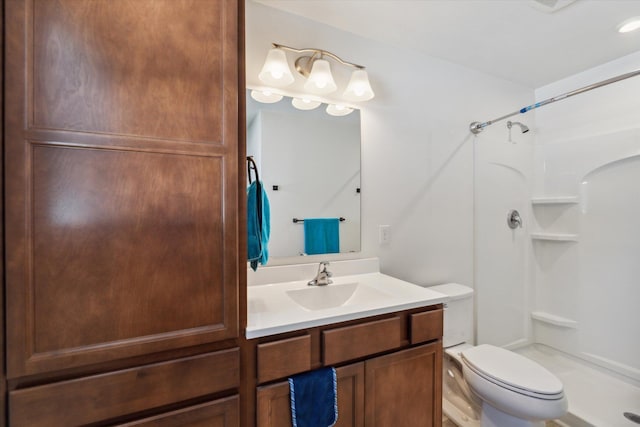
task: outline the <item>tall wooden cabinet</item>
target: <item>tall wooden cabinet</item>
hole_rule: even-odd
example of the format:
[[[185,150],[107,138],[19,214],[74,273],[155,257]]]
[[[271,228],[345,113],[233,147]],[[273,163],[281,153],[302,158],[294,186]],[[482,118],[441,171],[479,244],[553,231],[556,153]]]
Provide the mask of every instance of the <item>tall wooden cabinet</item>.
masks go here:
[[[239,374],[238,330],[238,295],[244,267],[241,245],[239,161],[245,154],[239,139],[238,98],[244,96],[239,39],[242,0],[5,0],[5,109],[4,120],[6,279],[6,360],[10,425],[77,425],[122,420],[126,422],[164,412],[178,414],[154,425],[201,425],[174,420],[224,413],[219,425],[237,425]],[[184,416],[188,404],[198,405],[197,415]]]

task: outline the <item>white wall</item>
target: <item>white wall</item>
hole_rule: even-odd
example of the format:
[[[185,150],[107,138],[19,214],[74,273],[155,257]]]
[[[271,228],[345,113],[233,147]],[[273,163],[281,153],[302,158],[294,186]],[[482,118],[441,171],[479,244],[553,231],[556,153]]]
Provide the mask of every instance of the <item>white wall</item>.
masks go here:
[[[377,97],[362,105],[362,250],[358,257],[379,256],[382,272],[420,284],[434,284],[453,281],[473,286],[474,270],[474,173],[483,183],[479,193],[484,201],[488,197],[479,226],[491,221],[501,234],[503,252],[514,258],[503,261],[522,263],[524,256],[510,253],[511,233],[504,225],[507,206],[526,206],[520,191],[528,186],[526,165],[506,159],[496,160],[521,171],[501,182],[514,185],[499,189],[493,187],[492,173],[511,175],[503,166],[483,167],[474,172],[474,154],[488,163],[494,151],[499,158],[503,149],[526,150],[527,144],[513,145],[506,141],[506,128],[494,126],[475,139],[468,130],[470,122],[488,120],[504,114],[508,108],[533,103],[534,90],[432,57],[366,39],[248,1],[246,13],[247,85],[260,86],[257,75],[272,41],[296,47],[316,47],[331,51],[347,60],[366,66]],[[527,291],[519,270],[514,268],[508,275],[485,270],[478,286],[479,295],[493,295],[501,289],[511,289],[514,293],[504,297],[512,310],[504,315],[493,310],[497,305],[488,305],[494,317],[490,320],[481,317],[479,329],[489,331],[487,336],[495,342],[512,341],[523,338],[525,311],[522,295]],[[510,323],[515,317],[519,326],[506,337],[491,337],[492,325]],[[479,235],[478,251],[488,255],[496,243],[492,233]],[[391,225],[391,243],[380,247],[378,226]],[[274,263],[301,262],[293,257],[270,261]],[[333,259],[349,257],[341,254]],[[503,262],[496,256],[493,262]]]
[[[532,242],[532,268],[535,284],[533,309],[578,322],[575,330],[534,321],[534,340],[599,364],[640,382],[640,343],[637,339],[640,316],[638,305],[640,298],[640,225],[640,117],[640,76],[567,99],[536,111],[537,139],[535,158],[536,177],[534,195],[570,195],[579,197],[579,204],[535,207],[535,228],[546,231],[575,233],[579,235],[577,243]],[[640,52],[630,55],[536,90],[537,100],[541,100],[631,71],[640,69]]]

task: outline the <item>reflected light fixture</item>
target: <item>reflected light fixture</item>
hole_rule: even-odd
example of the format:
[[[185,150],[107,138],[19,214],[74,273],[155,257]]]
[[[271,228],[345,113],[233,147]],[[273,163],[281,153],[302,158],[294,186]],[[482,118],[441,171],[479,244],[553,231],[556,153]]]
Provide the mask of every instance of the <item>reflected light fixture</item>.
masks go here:
[[[262,103],[272,103],[279,102],[283,97],[283,95],[275,93],[269,90],[251,90],[251,96],[253,99]]]
[[[620,24],[618,26],[618,32],[622,33],[626,33],[634,31],[640,29],[640,17],[634,17],[624,21]]]
[[[347,107],[343,105],[329,104],[326,109],[326,111],[329,115],[336,116],[345,116],[353,112],[353,108]]]
[[[322,103],[318,101],[314,101],[307,98],[293,98],[292,101],[292,105],[296,108],[300,110],[312,110],[318,107],[318,106]]]
[[[294,79],[289,67],[285,51],[303,54],[294,61],[296,71],[307,79],[303,88],[311,94],[323,95],[335,92],[338,88],[331,72],[331,66],[327,58],[340,64],[354,69],[349,82],[343,94],[345,100],[357,102],[370,100],[375,96],[368,79],[368,75],[363,66],[348,62],[343,60],[333,53],[324,50],[312,48],[299,49],[286,46],[280,44],[272,43],[272,47],[269,52],[258,78],[266,84],[277,87],[284,87],[293,83]]]

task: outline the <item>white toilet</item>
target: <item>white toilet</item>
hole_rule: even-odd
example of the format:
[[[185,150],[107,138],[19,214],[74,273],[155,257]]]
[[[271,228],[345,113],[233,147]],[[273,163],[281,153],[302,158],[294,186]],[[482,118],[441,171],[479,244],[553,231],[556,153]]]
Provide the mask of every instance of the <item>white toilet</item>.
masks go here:
[[[540,365],[525,357],[499,347],[485,344],[477,346],[471,346],[473,331],[473,290],[469,287],[453,283],[429,287],[431,289],[449,296],[451,300],[447,303],[444,313],[444,332],[443,345],[445,349],[443,368],[443,412],[454,422],[463,427],[541,427],[545,425],[545,421],[561,417],[567,412],[568,404],[563,389],[563,385],[557,377]]]

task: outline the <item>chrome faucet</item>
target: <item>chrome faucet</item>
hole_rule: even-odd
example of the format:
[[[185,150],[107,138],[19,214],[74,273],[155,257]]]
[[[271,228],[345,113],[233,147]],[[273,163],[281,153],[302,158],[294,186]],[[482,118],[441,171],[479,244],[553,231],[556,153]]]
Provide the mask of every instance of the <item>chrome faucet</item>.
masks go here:
[[[332,280],[328,279],[333,275],[327,269],[329,262],[325,261],[321,261],[319,265],[318,271],[316,277],[312,280],[308,282],[308,286],[324,286],[332,283]]]

